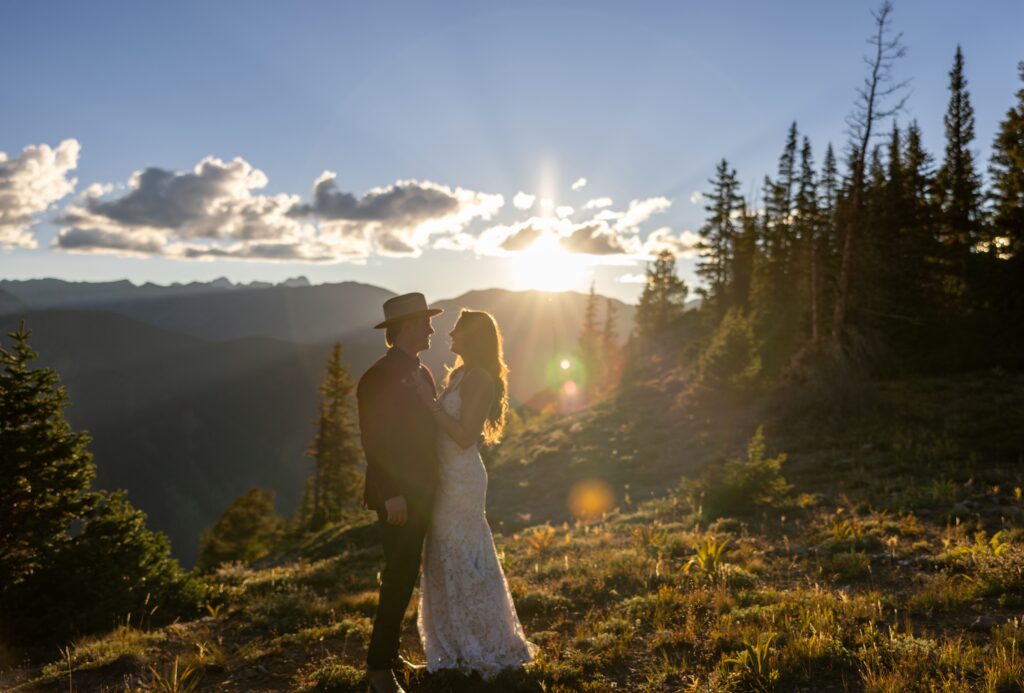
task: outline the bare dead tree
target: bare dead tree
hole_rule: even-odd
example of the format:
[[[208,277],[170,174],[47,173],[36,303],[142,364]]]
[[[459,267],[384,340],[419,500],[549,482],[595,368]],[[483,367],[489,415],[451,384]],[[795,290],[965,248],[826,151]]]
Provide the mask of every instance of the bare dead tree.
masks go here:
[[[902,33],[892,34],[891,25],[892,1],[883,0],[878,10],[872,12],[876,30],[866,41],[873,50],[863,58],[869,69],[862,86],[858,87],[854,109],[847,118],[851,172],[852,176],[848,212],[845,219],[843,238],[833,317],[832,336],[834,345],[839,345],[847,329],[847,315],[850,303],[850,289],[854,247],[863,218],[863,205],[866,158],[877,122],[890,118],[903,109],[909,94],[907,90],[909,81],[895,81],[892,72],[893,64],[905,55],[906,49],[902,42]]]

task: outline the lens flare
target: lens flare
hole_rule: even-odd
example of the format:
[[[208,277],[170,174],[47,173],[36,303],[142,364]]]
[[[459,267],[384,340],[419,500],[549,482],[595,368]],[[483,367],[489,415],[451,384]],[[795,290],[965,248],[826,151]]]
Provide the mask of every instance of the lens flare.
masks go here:
[[[597,519],[612,509],[615,499],[614,491],[608,483],[599,479],[587,479],[578,482],[571,487],[567,502],[571,514],[576,518],[586,520]]]
[[[571,367],[571,361],[568,359],[562,359],[560,362],[560,368],[563,370],[569,370]]]

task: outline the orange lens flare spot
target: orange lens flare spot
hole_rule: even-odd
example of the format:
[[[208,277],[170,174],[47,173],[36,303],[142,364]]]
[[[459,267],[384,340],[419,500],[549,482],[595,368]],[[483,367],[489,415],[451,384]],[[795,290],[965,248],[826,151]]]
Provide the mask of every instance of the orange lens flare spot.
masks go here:
[[[597,479],[588,479],[575,483],[570,490],[567,503],[571,514],[576,518],[587,520],[600,518],[604,514],[611,510],[614,504],[615,496],[613,489],[607,482]]]
[[[563,385],[563,393],[568,396],[574,396],[577,394],[578,388],[574,381],[566,381]]]

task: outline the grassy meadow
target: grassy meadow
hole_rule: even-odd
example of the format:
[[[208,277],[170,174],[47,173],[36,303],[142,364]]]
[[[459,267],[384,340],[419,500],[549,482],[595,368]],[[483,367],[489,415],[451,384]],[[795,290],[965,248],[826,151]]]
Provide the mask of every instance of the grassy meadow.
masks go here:
[[[586,410],[566,416],[550,414],[515,421],[505,441],[488,455],[496,544],[528,637],[540,647],[540,656],[529,668],[487,682],[455,672],[408,674],[404,683],[411,691],[926,691],[1014,691],[1024,689],[1024,375],[995,372],[882,381],[859,390],[838,417],[777,394],[733,400],[699,391],[682,375],[638,381]],[[145,614],[131,616],[107,634],[71,642],[46,665],[5,672],[1,684],[17,691],[363,691],[363,663],[371,627],[381,555],[368,515],[326,529],[287,555],[267,556],[249,565],[227,564],[205,578],[211,595],[203,618],[150,629]],[[597,517],[572,518],[565,501],[575,481],[598,478],[612,487],[615,506]],[[410,660],[423,660],[415,628],[414,598],[401,647]],[[748,444],[763,425],[763,450]]]

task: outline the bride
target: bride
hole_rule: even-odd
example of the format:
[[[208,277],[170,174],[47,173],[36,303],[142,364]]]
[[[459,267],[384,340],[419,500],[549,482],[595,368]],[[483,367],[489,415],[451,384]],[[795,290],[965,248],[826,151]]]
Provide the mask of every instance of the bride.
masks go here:
[[[432,408],[439,432],[438,448],[441,471],[436,499],[424,547],[418,618],[418,628],[429,671],[452,668],[478,672],[490,678],[506,667],[520,666],[532,660],[537,646],[527,641],[514,606],[485,515],[487,476],[478,448],[478,442],[493,443],[499,440],[508,406],[507,369],[503,359],[502,340],[496,322],[489,313],[463,310],[450,334],[452,351],[457,355],[455,368],[449,373],[441,396],[435,401],[433,387],[422,386],[419,394]]]

